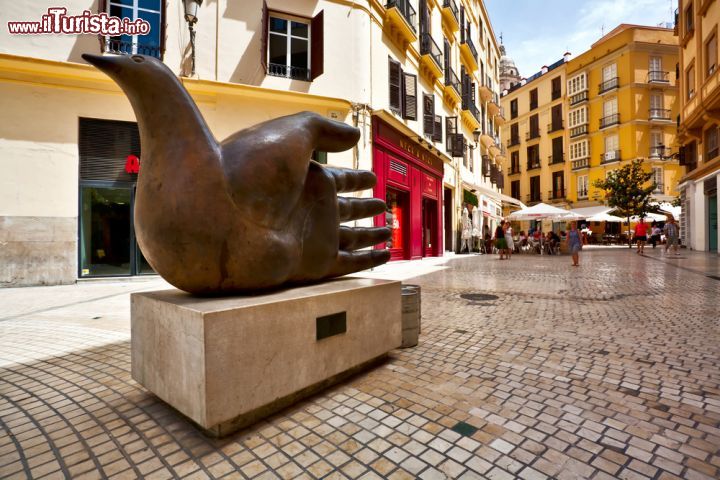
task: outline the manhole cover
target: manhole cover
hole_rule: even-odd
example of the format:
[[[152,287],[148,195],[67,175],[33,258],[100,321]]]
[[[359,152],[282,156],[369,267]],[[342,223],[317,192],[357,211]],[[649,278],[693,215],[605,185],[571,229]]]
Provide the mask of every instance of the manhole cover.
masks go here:
[[[470,293],[466,294],[461,294],[460,297],[466,300],[479,302],[486,301],[495,300],[499,298],[497,295],[477,293]]]

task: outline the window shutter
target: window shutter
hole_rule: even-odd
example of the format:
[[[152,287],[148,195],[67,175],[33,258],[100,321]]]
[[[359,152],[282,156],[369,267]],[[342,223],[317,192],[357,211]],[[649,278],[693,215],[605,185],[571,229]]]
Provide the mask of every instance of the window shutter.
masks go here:
[[[78,146],[80,161],[80,180],[102,180],[128,182],[133,182],[137,181],[137,175],[126,172],[125,167],[128,155],[136,155],[142,161],[141,149],[139,132],[137,123],[133,122],[115,121],[97,119],[79,118],[79,131]]]
[[[686,160],[686,148],[685,146],[681,146],[679,150],[679,156],[678,154],[679,160],[679,165],[684,166],[682,165],[687,165]]]
[[[434,95],[423,94],[423,131],[426,137],[434,138]]]
[[[440,115],[435,115],[434,122],[434,128],[433,139],[435,142],[439,142],[442,143],[442,116]]]
[[[401,77],[402,71],[399,62],[395,61],[391,58],[389,58],[389,106],[391,111],[400,114],[401,112]]]
[[[417,76],[413,74],[403,73],[403,118],[413,120],[417,120]]]
[[[460,5],[460,21],[461,39],[461,43],[465,43],[465,11],[464,6]]]
[[[450,76],[449,72],[450,68],[450,48],[451,50],[450,44],[447,38],[443,38],[444,42],[444,69],[446,77],[446,80]],[[446,83],[447,85],[447,80]]]
[[[311,79],[313,80],[323,74],[324,68],[324,26],[323,28],[324,10],[322,10],[311,20]]]
[[[269,15],[266,1],[263,1],[262,8],[261,26],[262,30],[261,37],[261,49],[260,60],[263,73],[267,73],[268,40]]]

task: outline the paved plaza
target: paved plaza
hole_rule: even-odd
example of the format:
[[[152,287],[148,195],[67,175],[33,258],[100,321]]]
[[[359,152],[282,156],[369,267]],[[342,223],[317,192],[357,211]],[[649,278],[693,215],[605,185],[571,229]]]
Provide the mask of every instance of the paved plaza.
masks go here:
[[[223,440],[209,440],[175,412],[130,379],[129,293],[168,287],[161,279],[82,283],[78,285],[0,290],[0,478],[188,478],[221,478],[506,479],[581,478],[604,479],[720,479],[720,261],[716,255],[683,251],[681,258],[665,258],[658,248],[642,258],[625,248],[584,250],[579,268],[570,267],[570,258],[518,254],[509,261],[477,255],[387,265],[369,274],[378,277],[397,277],[422,286],[422,333],[418,347],[393,351],[387,362]]]

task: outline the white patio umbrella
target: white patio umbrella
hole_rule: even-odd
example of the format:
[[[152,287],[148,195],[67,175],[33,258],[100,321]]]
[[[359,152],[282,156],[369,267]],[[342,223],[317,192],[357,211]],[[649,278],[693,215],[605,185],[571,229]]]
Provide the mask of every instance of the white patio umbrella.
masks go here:
[[[650,220],[651,221],[666,221],[667,219],[667,214],[646,213],[644,217],[643,217],[646,221]],[[640,218],[639,216],[632,216],[634,217],[630,217],[631,222],[638,222]]]
[[[604,222],[621,223],[625,221],[625,219],[612,215],[606,212],[603,212],[590,217],[586,218],[587,221],[600,222]]]
[[[508,218],[512,220],[536,220],[547,219],[563,221],[577,220],[581,217],[573,212],[549,205],[543,203],[539,203],[531,207],[516,211],[510,214]],[[540,253],[543,254],[543,235],[540,238]]]
[[[563,220],[571,220],[580,218],[579,216],[570,211],[542,203],[540,203],[533,206],[513,212],[509,215],[509,219],[522,221],[523,220],[538,220],[542,219]]]

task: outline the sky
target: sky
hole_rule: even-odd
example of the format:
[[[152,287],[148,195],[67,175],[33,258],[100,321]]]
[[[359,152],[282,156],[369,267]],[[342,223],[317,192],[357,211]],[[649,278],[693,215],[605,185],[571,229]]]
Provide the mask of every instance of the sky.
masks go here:
[[[522,77],[529,77],[538,71],[544,65],[549,65],[562,58],[563,54],[567,51],[576,56],[584,52],[605,33],[609,32],[621,23],[628,23],[655,26],[662,22],[673,22],[677,0],[484,0],[495,33],[498,38],[502,34],[507,53],[515,62]]]

